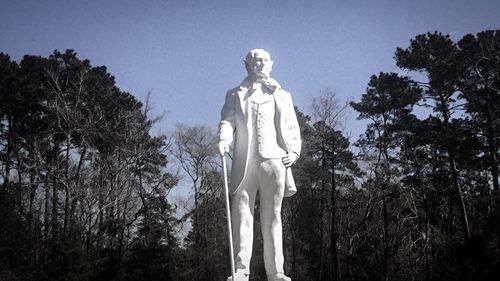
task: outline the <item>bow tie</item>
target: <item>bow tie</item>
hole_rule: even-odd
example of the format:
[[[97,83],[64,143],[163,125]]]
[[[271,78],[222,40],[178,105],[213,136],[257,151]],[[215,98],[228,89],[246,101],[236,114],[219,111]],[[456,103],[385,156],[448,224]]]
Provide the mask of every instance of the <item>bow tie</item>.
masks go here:
[[[260,83],[272,92],[273,92],[277,89],[281,88],[281,85],[274,79],[269,77],[269,78],[260,79],[256,80],[256,83]]]
[[[248,90],[252,88],[254,83],[259,83],[274,93],[277,89],[281,89],[281,85],[274,79],[269,77],[269,78],[260,79],[254,80],[247,76],[240,86],[240,89]]]

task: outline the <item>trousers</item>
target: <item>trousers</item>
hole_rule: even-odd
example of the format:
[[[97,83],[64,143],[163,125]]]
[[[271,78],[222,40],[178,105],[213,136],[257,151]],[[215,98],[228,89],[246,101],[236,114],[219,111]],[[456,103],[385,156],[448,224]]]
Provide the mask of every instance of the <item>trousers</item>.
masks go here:
[[[233,195],[231,208],[232,212],[233,238],[235,254],[235,268],[242,271],[249,276],[250,272],[250,262],[252,253],[253,239],[254,208],[257,194],[259,194],[260,210],[260,219],[263,241],[264,263],[267,276],[268,275],[284,272],[283,266],[284,262],[282,238],[282,232],[281,209],[284,193],[286,169],[281,159],[265,159],[258,155],[254,155],[254,157],[250,157],[247,166],[247,171],[238,191]]]

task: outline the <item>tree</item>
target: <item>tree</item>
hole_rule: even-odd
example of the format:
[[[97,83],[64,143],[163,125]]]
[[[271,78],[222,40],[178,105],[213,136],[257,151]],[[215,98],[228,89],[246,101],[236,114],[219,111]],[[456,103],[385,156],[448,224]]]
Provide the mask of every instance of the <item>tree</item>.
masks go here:
[[[191,181],[194,192],[194,205],[190,213],[193,230],[192,245],[192,255],[195,260],[193,265],[195,274],[189,275],[189,278],[201,280],[202,276],[208,276],[212,262],[209,258],[209,253],[207,249],[215,247],[212,245],[208,245],[210,219],[215,215],[213,212],[218,213],[218,208],[213,209],[211,213],[205,208],[214,208],[210,199],[219,197],[217,190],[221,186],[213,183],[221,183],[213,180],[218,176],[220,179],[220,174],[217,170],[216,159],[217,154],[215,132],[209,128],[202,126],[195,126],[191,127],[183,124],[177,124],[174,134],[174,143],[173,152],[184,172]]]
[[[0,201],[9,220],[0,220],[1,242],[12,255],[9,259],[0,259],[0,268],[7,268],[7,281],[17,275],[24,279],[50,280],[123,279],[124,266],[130,260],[131,248],[149,249],[151,267],[169,262],[168,266],[160,266],[159,276],[172,271],[174,263],[172,257],[161,260],[152,258],[162,249],[175,250],[177,245],[174,235],[177,222],[173,217],[173,209],[166,197],[177,181],[175,176],[167,172],[167,139],[162,136],[152,137],[149,132],[155,121],[148,118],[148,105],[144,106],[130,94],[120,91],[105,67],[91,67],[89,60],[80,60],[74,51],[68,50],[63,53],[56,51],[47,58],[26,55],[18,65],[5,55],[0,55],[0,70],[2,74],[0,81],[0,169],[2,173]]]
[[[494,190],[498,192],[500,190],[499,183],[498,159],[499,141],[499,137],[497,133],[500,125],[498,121],[500,114],[500,59],[499,55],[500,49],[500,34],[496,31],[487,31],[478,33],[477,37],[469,34],[463,37],[458,43],[460,50],[460,58],[465,68],[461,77],[461,83],[460,88],[461,92],[467,101],[466,110],[471,114],[476,126],[480,128],[479,137],[484,140],[484,149],[487,156],[485,160],[487,161],[491,172],[491,178]]]
[[[339,267],[337,237],[338,237],[336,193],[337,195],[337,181],[336,170],[342,170],[338,172],[344,172],[349,168],[354,170],[356,166],[352,163],[353,155],[349,151],[349,142],[342,136],[341,132],[336,130],[343,113],[347,107],[347,104],[341,107],[336,99],[334,92],[327,90],[319,97],[313,99],[313,111],[316,121],[314,127],[320,140],[320,145],[318,148],[321,154],[320,161],[322,168],[330,173],[330,184],[331,188],[330,193],[330,239],[331,267],[330,272],[333,281],[339,280]]]
[[[395,219],[390,217],[389,206],[391,199],[398,195],[397,185],[398,169],[394,166],[395,154],[399,148],[398,137],[401,132],[401,125],[404,121],[414,118],[410,113],[412,107],[420,98],[420,88],[414,86],[408,77],[401,77],[394,73],[380,73],[379,76],[372,76],[368,85],[367,92],[363,94],[361,102],[357,103],[352,102],[351,106],[360,113],[359,118],[370,119],[365,136],[358,144],[374,149],[374,178],[370,179],[380,191],[382,221],[383,253],[383,265],[382,270],[383,280],[389,280],[389,260],[398,246],[390,242],[395,241],[398,233],[390,233],[390,222]],[[373,161],[368,157],[367,161]]]

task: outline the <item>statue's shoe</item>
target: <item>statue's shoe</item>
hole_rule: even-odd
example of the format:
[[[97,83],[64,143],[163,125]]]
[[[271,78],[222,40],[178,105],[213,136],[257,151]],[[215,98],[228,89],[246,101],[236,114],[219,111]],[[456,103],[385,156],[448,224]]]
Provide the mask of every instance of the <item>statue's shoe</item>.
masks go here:
[[[291,281],[291,278],[287,276],[282,273],[278,273],[276,274],[270,275],[267,277],[268,281]]]
[[[235,273],[235,279],[234,281],[245,281],[249,281],[249,275],[245,274],[243,271],[239,270],[238,269]],[[227,281],[233,281],[231,276],[230,275],[227,279]]]

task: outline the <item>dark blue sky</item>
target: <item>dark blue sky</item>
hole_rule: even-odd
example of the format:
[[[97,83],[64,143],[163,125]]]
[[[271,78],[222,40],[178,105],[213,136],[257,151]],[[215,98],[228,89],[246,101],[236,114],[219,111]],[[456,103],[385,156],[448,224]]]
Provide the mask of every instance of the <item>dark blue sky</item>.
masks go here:
[[[123,1],[98,0],[92,1],[73,0],[55,1],[2,1],[0,8],[0,51],[8,54],[18,62],[23,54],[50,55],[55,48],[61,51],[70,48],[76,50],[80,59],[89,58],[93,66],[106,65],[120,88],[133,94],[142,101],[150,91],[155,114],[168,113],[156,129],[165,133],[177,123],[217,125],[225,92],[240,83],[245,75],[242,60],[249,50],[256,47],[267,49],[275,62],[273,75],[292,95],[297,106],[305,112],[310,112],[311,98],[327,88],[334,90],[342,100],[359,100],[371,75],[383,71],[398,71],[393,58],[396,47],[407,47],[411,38],[418,34],[436,30],[451,35],[454,40],[459,40],[464,34],[500,28],[500,1],[486,0],[466,1],[462,0],[378,1],[333,0],[329,1],[216,1]],[[355,112],[347,117],[346,133],[355,138],[365,129],[363,123],[355,120]]]

